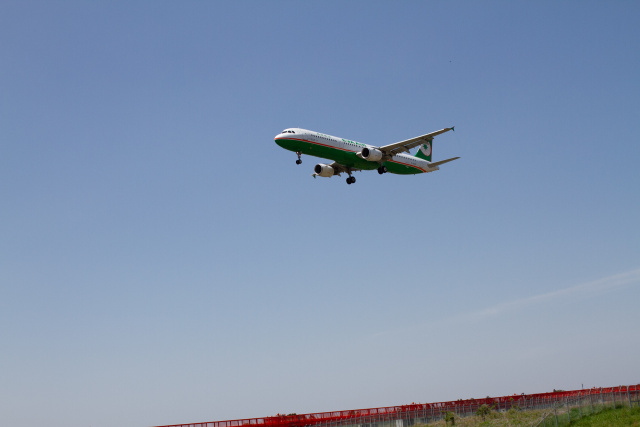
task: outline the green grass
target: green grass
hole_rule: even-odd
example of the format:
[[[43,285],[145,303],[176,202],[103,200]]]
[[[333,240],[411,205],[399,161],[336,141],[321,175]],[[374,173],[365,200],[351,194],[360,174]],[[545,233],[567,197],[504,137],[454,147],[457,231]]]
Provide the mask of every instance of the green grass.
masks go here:
[[[616,409],[603,407],[598,405],[594,406],[595,414],[591,414],[590,405],[579,408],[570,408],[571,423],[565,407],[558,408],[557,413],[558,427],[574,426],[583,427],[631,426],[640,427],[640,407],[635,406],[631,408],[618,405]],[[547,422],[539,426],[555,427],[555,418],[553,410],[528,410],[518,411],[514,409],[505,412],[492,411],[483,421],[480,416],[455,417],[455,427],[514,427],[518,426],[527,427],[535,425],[545,417]],[[442,420],[423,425],[417,424],[412,427],[443,427],[452,425]]]
[[[640,407],[628,408],[630,407],[614,408],[605,409],[601,412],[576,420],[571,422],[570,426],[587,427],[597,427],[620,426],[635,426],[640,427]]]

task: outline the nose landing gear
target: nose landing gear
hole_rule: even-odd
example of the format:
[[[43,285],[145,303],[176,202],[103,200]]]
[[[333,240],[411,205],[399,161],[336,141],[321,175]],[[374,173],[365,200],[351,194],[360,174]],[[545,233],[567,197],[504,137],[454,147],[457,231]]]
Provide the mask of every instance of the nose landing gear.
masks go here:
[[[296,159],[296,164],[299,165],[302,163],[301,156],[302,153],[300,152],[296,152],[296,153],[298,157],[297,161]]]

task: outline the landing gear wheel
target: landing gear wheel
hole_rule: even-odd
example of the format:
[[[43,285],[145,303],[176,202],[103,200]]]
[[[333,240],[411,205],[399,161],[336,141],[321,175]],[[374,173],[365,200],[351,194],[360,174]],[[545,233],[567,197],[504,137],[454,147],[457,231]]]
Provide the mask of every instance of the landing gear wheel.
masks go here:
[[[354,177],[348,177],[346,180],[347,184],[352,184],[356,182],[356,178]]]
[[[296,160],[296,164],[299,165],[302,163],[301,156],[302,153],[300,152],[296,152],[297,156],[298,156],[298,160]]]
[[[380,166],[378,169],[378,173],[381,174],[387,173],[387,167],[385,166]]]
[[[299,159],[297,161],[296,159],[296,164],[299,165],[303,162]]]

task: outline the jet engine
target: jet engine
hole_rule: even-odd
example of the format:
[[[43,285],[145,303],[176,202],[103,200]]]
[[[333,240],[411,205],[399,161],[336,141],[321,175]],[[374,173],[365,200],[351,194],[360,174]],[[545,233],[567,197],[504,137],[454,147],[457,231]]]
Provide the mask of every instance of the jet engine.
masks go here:
[[[380,150],[374,149],[370,149],[366,147],[362,149],[361,154],[362,158],[363,158],[368,161],[377,162],[381,160],[383,156],[383,154]]]
[[[314,168],[315,175],[317,175],[323,177],[332,177],[334,174],[334,168],[328,165],[324,164],[317,164]]]

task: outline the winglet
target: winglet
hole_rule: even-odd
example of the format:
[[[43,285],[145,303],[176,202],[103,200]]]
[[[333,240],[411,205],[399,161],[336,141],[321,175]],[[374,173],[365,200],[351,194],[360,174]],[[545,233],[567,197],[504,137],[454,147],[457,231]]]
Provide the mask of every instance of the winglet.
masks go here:
[[[453,129],[456,127],[452,126],[451,129],[452,131],[456,131]]]

